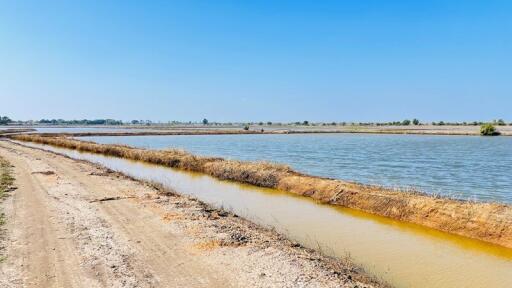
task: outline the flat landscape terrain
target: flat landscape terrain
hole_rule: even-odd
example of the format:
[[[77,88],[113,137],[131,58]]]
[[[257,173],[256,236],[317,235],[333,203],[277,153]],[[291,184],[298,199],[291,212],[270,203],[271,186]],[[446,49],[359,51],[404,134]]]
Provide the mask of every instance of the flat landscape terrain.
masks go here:
[[[66,133],[78,135],[114,135],[145,134],[152,135],[161,134],[165,135],[182,134],[206,134],[227,133],[231,134],[248,133],[366,133],[389,134],[452,135],[480,135],[480,125],[433,125],[429,124],[419,125],[356,125],[349,124],[343,125],[324,125],[320,124],[300,125],[284,125],[276,124],[270,125],[262,124],[248,125],[248,130],[243,129],[246,124],[230,125],[223,124],[215,125],[211,124],[207,125],[194,124],[184,125],[153,124],[148,126],[138,125],[90,125],[86,126],[68,125],[60,125],[46,126],[42,125],[28,126],[0,126],[0,133],[9,129],[35,129],[39,133]],[[512,136],[512,125],[505,125],[501,126],[495,126],[497,130],[504,136]]]
[[[510,36],[512,24],[512,1],[413,1],[0,1],[0,62],[5,75],[0,76],[0,187],[0,288],[93,288],[223,287],[289,288],[433,288],[512,288],[512,64]]]
[[[141,183],[100,167],[47,152],[0,141],[0,155],[13,165],[16,189],[2,203],[2,209],[6,216],[6,223],[2,232],[2,253],[6,258],[0,265],[0,287],[381,287],[347,260],[335,260],[303,248],[272,231],[261,228],[232,214],[213,209],[194,199],[181,196],[146,183]]]

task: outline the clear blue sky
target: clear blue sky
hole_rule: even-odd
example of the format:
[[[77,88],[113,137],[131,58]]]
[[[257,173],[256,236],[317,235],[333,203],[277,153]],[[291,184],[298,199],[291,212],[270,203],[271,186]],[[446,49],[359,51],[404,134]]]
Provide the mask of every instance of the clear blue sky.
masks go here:
[[[100,118],[198,121],[205,117],[213,121],[385,121],[416,117],[422,120],[486,120],[502,118],[512,122],[512,1],[188,1],[0,1],[0,114],[17,119],[63,118]]]

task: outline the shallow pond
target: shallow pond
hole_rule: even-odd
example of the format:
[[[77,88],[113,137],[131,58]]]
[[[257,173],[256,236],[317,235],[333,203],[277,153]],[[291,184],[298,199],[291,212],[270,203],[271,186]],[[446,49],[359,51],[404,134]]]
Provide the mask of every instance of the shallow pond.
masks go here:
[[[295,169],[309,174],[390,187],[408,188],[412,187],[428,193],[434,193],[458,198],[512,203],[512,141],[512,137],[444,136],[410,135],[338,134],[294,134],[292,135],[265,135],[145,136],[84,137],[80,139],[103,143],[119,143],[133,146],[156,149],[171,148],[181,148],[196,154],[218,156],[234,159],[249,160],[266,160],[288,164]]]

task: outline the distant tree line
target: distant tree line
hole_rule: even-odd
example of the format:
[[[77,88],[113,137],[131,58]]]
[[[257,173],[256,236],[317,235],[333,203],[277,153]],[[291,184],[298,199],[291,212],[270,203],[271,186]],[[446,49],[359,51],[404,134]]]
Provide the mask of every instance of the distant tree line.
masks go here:
[[[153,124],[154,123],[150,120],[131,120],[130,123],[134,125],[146,125],[148,126]],[[173,124],[176,124],[173,122],[175,122],[177,121],[173,121],[172,120]],[[171,124],[171,122],[168,123]]]
[[[379,122],[326,122],[312,123],[308,121],[303,121],[291,122],[287,125],[320,126],[344,126],[348,125],[355,126],[398,126],[421,125],[426,125],[430,124],[436,126],[450,125],[451,126],[480,126],[488,123],[499,126],[512,125],[512,122],[507,124],[503,119],[494,120],[490,122],[475,121],[471,122],[447,122],[443,121],[427,123],[422,123],[419,119],[414,118],[413,120],[407,119],[401,121]],[[263,122],[259,122],[258,124],[263,126]]]
[[[414,117],[412,120],[408,119],[405,119],[401,121],[379,122],[322,122],[298,121],[285,123],[268,121],[268,122],[261,121],[257,122],[238,123],[244,125],[250,125],[252,126],[257,125],[261,126],[265,125],[270,126],[274,125],[279,126],[283,125],[294,126],[348,126],[346,125],[355,126],[398,126],[421,125],[428,125],[441,126],[445,125],[458,126],[479,126],[488,123],[499,126],[508,125],[512,125],[512,123],[506,123],[503,119],[495,120],[488,122],[477,121],[469,122],[447,122],[443,121],[435,122],[422,122]],[[221,124],[230,125],[234,123],[223,123]]]
[[[0,125],[6,125],[12,122],[13,122],[9,117],[5,116],[0,116]]]
[[[302,121],[288,122],[283,123],[283,122],[262,121],[256,122],[212,122],[205,118],[197,122],[187,121],[189,122],[173,121],[168,121],[167,124],[172,125],[190,125],[201,124],[207,126],[220,126],[224,125],[228,126],[237,125],[242,125],[242,127],[249,126],[304,126],[348,126],[346,125],[355,126],[398,126],[421,125],[427,125],[429,124],[437,126],[447,125],[460,126],[479,126],[489,122],[474,121],[472,122],[447,122],[443,121],[424,123],[415,118],[411,119],[405,119],[401,121],[379,122],[313,122],[306,120]],[[149,125],[153,123],[149,120],[132,120],[130,124],[144,124]],[[512,125],[512,123],[506,123],[503,119],[490,121],[494,125]]]
[[[157,125],[165,124],[170,125],[194,125],[217,126],[225,126],[242,125],[242,127],[249,126],[284,126],[348,126],[392,126],[429,125],[440,126],[448,125],[453,126],[480,126],[488,123],[497,126],[512,125],[512,123],[508,123],[501,119],[494,120],[490,122],[475,121],[469,122],[447,122],[443,121],[424,123],[415,118],[398,121],[381,122],[312,122],[307,120],[291,122],[274,122],[270,121],[248,122],[212,122],[205,118],[200,121],[193,122],[191,121],[169,121],[165,123],[158,122]],[[126,122],[120,120],[110,119],[90,119],[75,120],[53,119],[43,119],[36,121],[31,120],[27,121],[15,121],[6,116],[0,116],[0,125],[31,125],[35,124],[58,125],[121,125],[125,124],[140,125],[151,125],[156,124],[150,120],[133,120]]]
[[[119,120],[109,119],[98,119],[90,120],[86,119],[78,120],[74,120],[54,119],[42,119],[38,121],[35,122],[41,124],[62,125],[121,125],[124,123],[123,122]]]
[[[464,122],[448,122],[441,121],[437,122],[432,122],[432,125],[439,126],[447,125],[454,126],[480,126],[488,123],[490,122],[485,122],[480,121]],[[490,124],[501,126],[503,126],[507,125],[507,124],[503,119],[496,119],[498,120],[493,120]],[[512,125],[512,123],[509,123],[508,125]]]

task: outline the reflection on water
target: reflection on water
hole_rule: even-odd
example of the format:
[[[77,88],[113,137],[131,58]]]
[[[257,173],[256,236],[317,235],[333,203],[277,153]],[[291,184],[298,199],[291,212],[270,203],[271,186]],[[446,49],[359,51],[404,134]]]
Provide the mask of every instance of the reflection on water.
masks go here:
[[[324,253],[339,257],[350,256],[354,261],[376,276],[398,287],[512,287],[512,250],[422,227],[368,214],[350,209],[318,204],[309,198],[296,196],[273,189],[268,189],[219,180],[203,174],[185,172],[169,168],[122,159],[45,146],[44,148],[68,155],[73,158],[88,160],[140,179],[155,181],[184,194],[190,195],[210,204],[230,210],[252,221],[265,226],[271,227],[310,248],[321,249]],[[43,147],[43,145],[27,144],[34,146]]]
[[[120,143],[140,147],[158,149],[171,147],[184,149],[196,154],[219,156],[236,159],[249,160],[268,160],[288,164],[298,170],[309,174],[390,187],[414,187],[429,193],[436,193],[459,198],[512,203],[512,137],[439,136],[415,135],[330,134],[329,134],[308,134],[304,135],[268,135],[162,136],[98,137],[84,137],[88,140],[103,143]]]

